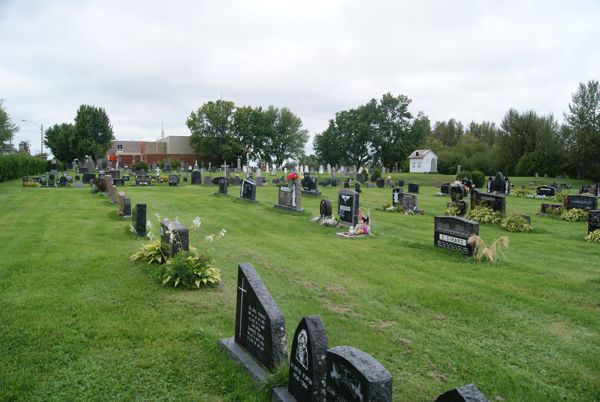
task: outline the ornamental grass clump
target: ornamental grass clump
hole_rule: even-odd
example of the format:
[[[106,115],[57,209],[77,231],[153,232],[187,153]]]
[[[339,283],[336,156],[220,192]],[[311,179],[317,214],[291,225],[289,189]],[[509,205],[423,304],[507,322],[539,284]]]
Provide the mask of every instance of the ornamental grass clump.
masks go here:
[[[470,245],[475,247],[473,258],[478,263],[483,262],[487,262],[493,264],[499,257],[501,252],[501,248],[508,248],[509,240],[507,236],[502,236],[496,239],[495,239],[488,247],[482,238],[477,235],[472,235],[467,242]]]
[[[587,221],[588,219],[588,212],[584,210],[576,208],[572,208],[566,212],[562,215],[562,219],[566,221],[572,222],[583,221]]]
[[[472,209],[467,216],[467,220],[468,219],[484,224],[488,223],[491,224],[496,224],[501,222],[502,216],[500,212],[495,211],[491,208],[486,206],[479,206]]]
[[[585,238],[588,242],[600,243],[600,229],[596,229],[588,234]]]
[[[502,228],[510,232],[531,232],[534,228],[525,216],[516,213],[512,213],[512,214],[502,220],[501,225]]]

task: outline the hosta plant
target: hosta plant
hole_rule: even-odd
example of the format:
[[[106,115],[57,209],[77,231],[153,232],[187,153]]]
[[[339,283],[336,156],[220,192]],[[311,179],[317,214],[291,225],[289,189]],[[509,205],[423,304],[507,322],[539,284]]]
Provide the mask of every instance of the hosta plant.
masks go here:
[[[600,243],[600,229],[596,229],[588,234],[585,238],[588,242],[591,242]]]
[[[588,217],[588,212],[584,210],[576,208],[572,208],[563,214],[562,219],[570,222],[583,221],[587,221]]]
[[[173,287],[181,287],[187,289],[197,289],[204,286],[216,285],[220,283],[221,279],[220,271],[216,268],[212,267],[210,258],[204,255],[195,253],[196,252],[180,252],[167,261],[161,268],[159,277],[163,285]]]
[[[145,262],[149,264],[162,264],[166,262],[167,258],[164,254],[161,249],[161,245],[159,240],[155,240],[143,244],[139,251],[134,254],[130,257],[130,261],[135,262],[141,261]]]
[[[450,206],[444,211],[444,215],[451,216],[458,216],[460,213],[460,208],[456,206]]]
[[[494,240],[488,247],[482,238],[477,235],[472,235],[468,240],[468,244],[475,247],[474,258],[475,262],[488,262],[491,264],[495,262],[498,258],[500,254],[502,248],[508,248],[509,240],[507,236],[502,236]]]
[[[491,208],[486,206],[479,206],[471,210],[467,216],[467,219],[473,220],[483,224],[487,223],[496,224],[501,222],[502,216],[500,212],[495,211]]]
[[[522,215],[514,213],[507,217],[502,220],[501,225],[502,228],[510,232],[531,232],[534,228],[534,226],[530,224],[526,218]]]

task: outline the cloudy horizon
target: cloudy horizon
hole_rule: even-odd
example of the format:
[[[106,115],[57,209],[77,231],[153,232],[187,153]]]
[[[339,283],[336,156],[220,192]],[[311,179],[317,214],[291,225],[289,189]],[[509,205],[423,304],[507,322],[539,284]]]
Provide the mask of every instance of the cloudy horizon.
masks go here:
[[[154,140],[160,136],[162,121],[166,135],[190,135],[185,122],[190,113],[209,100],[226,99],[241,105],[286,107],[301,118],[311,137],[324,130],[336,112],[360,105],[387,92],[412,98],[411,112],[423,111],[433,122],[455,118],[467,124],[472,120],[500,123],[508,109],[533,110],[542,115],[551,114],[560,122],[579,83],[599,79],[600,53],[600,3],[592,1],[560,2],[511,1],[380,1],[370,4],[357,1],[299,2],[270,1],[174,2],[60,1],[0,1],[0,34],[3,39],[0,67],[0,96],[9,115],[21,128],[12,143],[29,140],[33,151],[40,151],[40,127],[72,121],[81,103],[104,107],[111,121],[117,140]],[[313,149],[310,138],[307,150]]]

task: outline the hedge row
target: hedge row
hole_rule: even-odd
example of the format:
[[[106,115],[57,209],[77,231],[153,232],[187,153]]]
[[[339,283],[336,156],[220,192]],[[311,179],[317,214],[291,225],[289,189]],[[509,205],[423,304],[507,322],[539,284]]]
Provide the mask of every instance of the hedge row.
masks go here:
[[[31,175],[43,173],[49,171],[50,162],[45,160],[26,155],[6,155],[4,156],[0,156],[0,181],[12,180],[27,175]]]

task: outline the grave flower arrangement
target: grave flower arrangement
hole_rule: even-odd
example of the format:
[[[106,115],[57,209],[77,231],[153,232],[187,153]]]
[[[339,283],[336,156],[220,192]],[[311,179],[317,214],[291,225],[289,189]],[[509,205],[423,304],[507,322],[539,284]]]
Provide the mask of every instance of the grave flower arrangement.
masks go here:
[[[370,217],[370,213],[367,209],[367,215],[363,214],[362,210],[359,207],[358,212],[358,223],[354,226],[349,228],[348,232],[343,232],[337,233],[338,236],[343,237],[349,238],[364,237],[372,234],[371,227],[370,228],[371,221]]]
[[[287,181],[291,181],[300,180],[300,177],[298,173],[296,172],[291,172],[293,173],[289,173],[286,177]]]
[[[185,288],[190,290],[212,285],[218,285],[221,280],[220,270],[212,265],[212,258],[205,252],[200,252],[198,248],[190,246],[188,251],[180,251],[172,256],[166,255],[162,249],[160,240],[154,240],[153,227],[148,221],[148,231],[147,236],[150,241],[143,245],[139,251],[130,257],[131,262],[143,261],[154,268],[150,268],[150,274],[164,286]],[[224,237],[227,231],[223,228],[217,235],[211,234],[204,237],[204,247],[207,251],[216,239]],[[169,236],[169,241],[174,242],[176,238],[173,230],[174,226],[180,222],[177,216],[174,220],[170,220],[171,224],[167,229],[166,233],[160,233]],[[190,228],[190,234],[199,231],[201,224],[200,218],[196,217],[192,222]],[[161,222],[160,214],[155,214],[156,219]],[[131,227],[132,232],[135,232],[135,228]]]

